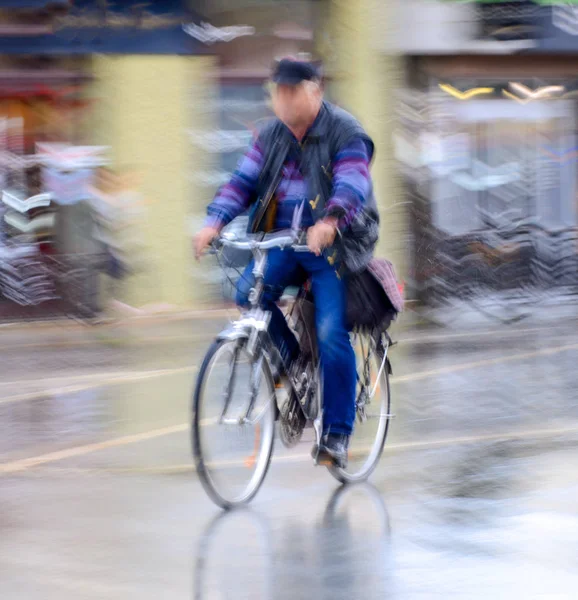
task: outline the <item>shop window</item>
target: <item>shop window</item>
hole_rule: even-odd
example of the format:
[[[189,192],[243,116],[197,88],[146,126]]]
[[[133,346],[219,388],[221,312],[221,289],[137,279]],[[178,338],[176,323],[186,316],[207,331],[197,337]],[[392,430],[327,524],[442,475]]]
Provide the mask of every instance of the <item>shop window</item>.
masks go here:
[[[438,145],[438,162],[432,165],[437,174],[432,180],[432,213],[434,226],[452,235],[459,235],[482,227],[487,216],[495,220],[534,219],[548,229],[562,228],[576,225],[576,159],[571,157],[576,153],[576,141],[573,103],[569,101],[518,103],[508,100],[476,100],[462,103],[453,103],[447,109],[452,114],[451,133],[433,137]]]

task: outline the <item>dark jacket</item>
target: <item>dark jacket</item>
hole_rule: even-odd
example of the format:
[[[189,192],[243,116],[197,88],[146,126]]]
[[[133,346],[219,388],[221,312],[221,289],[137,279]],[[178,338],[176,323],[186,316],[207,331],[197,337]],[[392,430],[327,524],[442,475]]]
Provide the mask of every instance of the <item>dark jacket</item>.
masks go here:
[[[337,152],[355,138],[364,139],[371,160],[374,154],[374,144],[359,122],[348,112],[327,102],[323,102],[320,113],[314,124],[302,143],[302,168],[312,199],[311,205],[315,222],[327,216],[343,217],[339,208],[333,208],[327,213],[326,206],[331,197],[333,185],[331,167]],[[258,137],[266,158],[259,180],[257,191],[257,198],[250,215],[249,232],[254,233],[259,231],[266,215],[269,204],[281,177],[282,169],[292,138],[291,132],[279,119],[272,119],[263,126]],[[370,189],[362,212],[343,233],[342,237],[330,251],[349,270],[354,272],[363,269],[370,259],[377,240],[379,219],[376,201],[372,189]]]

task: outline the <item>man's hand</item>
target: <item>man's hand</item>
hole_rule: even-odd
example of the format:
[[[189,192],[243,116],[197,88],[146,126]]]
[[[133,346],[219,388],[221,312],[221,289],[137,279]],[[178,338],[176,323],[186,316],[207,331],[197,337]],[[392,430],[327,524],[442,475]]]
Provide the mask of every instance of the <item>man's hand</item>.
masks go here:
[[[337,231],[337,219],[324,219],[308,229],[307,236],[307,244],[312,253],[318,256],[320,255],[323,249],[332,245],[335,239]]]
[[[205,227],[198,232],[194,239],[195,257],[198,261],[203,253],[211,243],[220,233],[219,229],[212,227]]]

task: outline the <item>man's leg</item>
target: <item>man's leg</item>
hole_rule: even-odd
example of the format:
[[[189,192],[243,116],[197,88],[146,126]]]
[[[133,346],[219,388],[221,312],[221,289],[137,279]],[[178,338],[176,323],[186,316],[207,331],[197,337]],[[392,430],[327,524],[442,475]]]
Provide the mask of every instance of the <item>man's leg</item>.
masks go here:
[[[301,259],[303,267],[310,273],[315,304],[317,333],[324,383],[323,391],[324,413],[323,433],[338,440],[347,449],[347,437],[351,434],[355,418],[356,362],[346,323],[346,297],[345,286],[333,267],[322,257],[306,254]]]
[[[279,350],[286,366],[299,354],[299,343],[290,329],[282,312],[276,304],[286,287],[300,283],[300,268],[292,251],[275,249],[269,252],[264,280],[265,286],[262,303],[263,308],[271,312],[271,319],[269,332],[273,341]],[[249,306],[249,293],[255,282],[253,274],[254,263],[252,260],[245,270],[238,284],[236,301],[239,306],[244,307]]]

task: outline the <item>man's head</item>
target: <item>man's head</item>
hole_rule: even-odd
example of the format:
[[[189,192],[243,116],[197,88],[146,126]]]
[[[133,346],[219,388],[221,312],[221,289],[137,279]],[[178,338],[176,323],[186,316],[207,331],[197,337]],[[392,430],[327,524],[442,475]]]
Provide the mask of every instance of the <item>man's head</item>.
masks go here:
[[[277,62],[274,68],[272,78],[272,104],[275,115],[290,128],[296,128],[306,126],[312,123],[320,110],[323,94],[321,84],[321,78],[318,67],[313,63],[290,58],[286,58]]]

